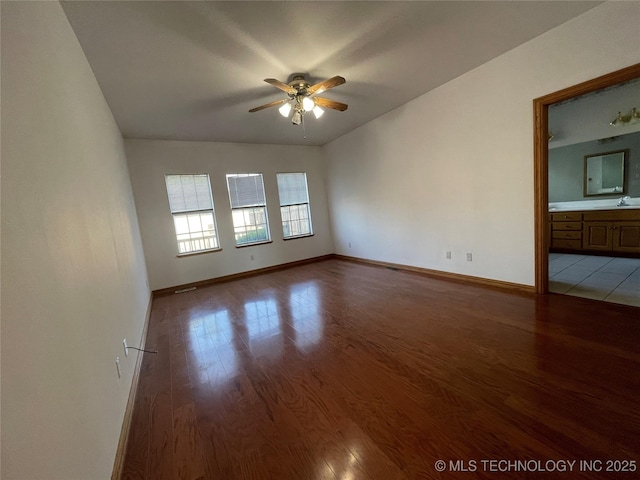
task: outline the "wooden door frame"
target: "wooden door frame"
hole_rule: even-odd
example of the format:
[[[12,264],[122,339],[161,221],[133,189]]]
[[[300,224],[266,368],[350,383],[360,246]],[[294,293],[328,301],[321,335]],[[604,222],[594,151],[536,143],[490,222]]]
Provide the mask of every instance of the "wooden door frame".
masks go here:
[[[548,256],[549,238],[548,195],[548,109],[551,104],[563,101],[640,77],[640,63],[639,63],[538,98],[534,99],[534,170],[535,268],[535,289],[538,294],[548,294]]]

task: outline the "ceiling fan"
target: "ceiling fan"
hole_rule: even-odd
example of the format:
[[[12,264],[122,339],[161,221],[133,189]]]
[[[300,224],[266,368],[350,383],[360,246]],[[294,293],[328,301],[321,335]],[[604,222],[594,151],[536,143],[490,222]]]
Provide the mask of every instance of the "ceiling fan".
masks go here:
[[[329,89],[343,84],[347,81],[342,76],[335,76],[312,86],[302,75],[294,75],[291,81],[287,84],[275,79],[267,78],[264,81],[288,94],[288,98],[271,102],[249,110],[252,113],[271,107],[280,105],[279,111],[282,116],[288,117],[292,110],[293,112],[291,119],[293,124],[300,125],[306,112],[313,112],[316,118],[320,118],[324,112],[323,107],[340,111],[344,111],[348,108],[347,104],[335,101],[322,97],[316,96]]]

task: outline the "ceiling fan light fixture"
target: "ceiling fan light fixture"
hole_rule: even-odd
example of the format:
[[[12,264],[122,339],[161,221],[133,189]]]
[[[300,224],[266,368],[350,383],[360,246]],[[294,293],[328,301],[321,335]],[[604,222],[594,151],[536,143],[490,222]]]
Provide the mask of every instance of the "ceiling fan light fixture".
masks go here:
[[[289,115],[291,111],[291,104],[292,103],[288,102],[284,104],[278,109],[280,114],[284,117],[287,118]]]
[[[302,100],[302,104],[303,108],[306,111],[310,111],[314,109],[315,103],[313,99],[307,96],[304,96]]]
[[[312,110],[314,114],[316,119],[318,119],[324,114],[324,110],[318,106],[314,106],[313,110]]]
[[[324,114],[324,108],[327,108],[343,112],[348,108],[347,104],[331,100],[317,95],[337,86],[343,85],[346,81],[342,76],[335,76],[328,79],[312,85],[301,75],[297,75],[287,84],[276,79],[268,78],[263,81],[286,93],[289,98],[273,101],[248,110],[251,113],[263,110],[271,107],[278,106],[279,113],[284,117],[288,119],[290,114],[291,122],[295,125],[302,125],[304,131],[304,114],[312,112],[317,120]]]

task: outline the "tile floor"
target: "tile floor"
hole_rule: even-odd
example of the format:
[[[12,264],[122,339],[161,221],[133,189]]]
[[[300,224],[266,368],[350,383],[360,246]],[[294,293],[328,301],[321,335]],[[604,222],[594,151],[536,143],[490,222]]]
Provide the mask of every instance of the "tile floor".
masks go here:
[[[568,254],[549,253],[549,290],[554,293],[558,293],[636,306],[640,307],[640,259]]]

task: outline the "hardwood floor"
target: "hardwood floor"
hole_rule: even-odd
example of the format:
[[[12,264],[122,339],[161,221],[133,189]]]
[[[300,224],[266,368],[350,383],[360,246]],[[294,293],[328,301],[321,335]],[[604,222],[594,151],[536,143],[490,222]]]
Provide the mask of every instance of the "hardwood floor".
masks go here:
[[[337,260],[325,261],[154,299],[146,346],[160,352],[144,356],[124,470],[124,479],[399,480],[450,478],[532,478],[637,479],[640,460],[640,312],[638,308],[561,295],[539,296],[514,293],[428,278],[416,274]],[[607,460],[636,461],[635,472],[606,472]],[[601,472],[585,473],[581,460],[602,461]],[[435,461],[445,460],[446,472],[438,473]],[[608,465],[632,470],[632,462]],[[522,460],[522,464],[507,464],[499,460]],[[462,467],[476,472],[451,472]]]

